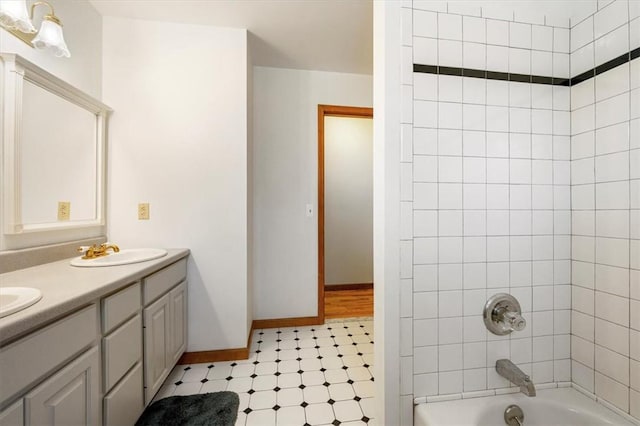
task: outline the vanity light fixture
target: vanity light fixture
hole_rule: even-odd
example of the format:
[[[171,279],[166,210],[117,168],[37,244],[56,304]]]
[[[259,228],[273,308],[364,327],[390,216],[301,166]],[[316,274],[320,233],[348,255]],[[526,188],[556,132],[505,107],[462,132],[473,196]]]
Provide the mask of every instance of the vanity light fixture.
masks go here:
[[[26,0],[0,0],[0,25],[5,29],[29,45],[38,49],[51,51],[56,57],[70,57],[70,53],[64,39],[61,22],[54,12],[53,6],[49,3],[45,1],[36,1],[31,7],[30,15],[27,12],[27,7]],[[32,22],[34,14],[34,11],[37,6],[46,6],[50,9],[50,13],[43,16],[41,26],[37,32]]]

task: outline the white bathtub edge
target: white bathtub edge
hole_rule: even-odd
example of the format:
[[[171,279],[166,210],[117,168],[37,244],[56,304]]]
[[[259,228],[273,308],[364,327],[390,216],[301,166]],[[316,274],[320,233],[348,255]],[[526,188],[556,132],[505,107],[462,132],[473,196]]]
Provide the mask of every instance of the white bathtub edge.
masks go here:
[[[449,394],[437,395],[422,397],[414,397],[414,405],[425,403],[429,403],[465,399],[484,397],[516,393],[520,392],[518,387],[508,387],[506,388],[501,388],[468,392]],[[547,389],[552,389],[562,387],[572,387],[572,382],[550,382],[536,385],[536,389],[542,390]]]

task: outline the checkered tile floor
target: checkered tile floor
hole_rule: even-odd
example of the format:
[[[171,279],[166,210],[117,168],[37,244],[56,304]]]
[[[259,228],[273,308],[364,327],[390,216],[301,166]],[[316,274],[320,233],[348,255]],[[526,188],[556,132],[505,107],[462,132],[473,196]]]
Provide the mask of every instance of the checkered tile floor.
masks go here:
[[[367,425],[374,416],[373,339],[373,322],[369,320],[347,320],[317,326],[255,330],[252,337],[250,359],[207,364],[177,365],[155,398],[158,399],[173,395],[184,395],[229,390],[239,394],[240,404],[236,425],[248,426],[359,425]]]

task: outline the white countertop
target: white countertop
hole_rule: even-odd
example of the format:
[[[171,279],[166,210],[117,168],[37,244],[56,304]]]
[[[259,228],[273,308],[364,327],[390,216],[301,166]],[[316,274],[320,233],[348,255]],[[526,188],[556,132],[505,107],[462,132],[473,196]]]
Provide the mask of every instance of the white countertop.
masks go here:
[[[39,328],[62,316],[67,314],[144,277],[190,254],[188,249],[168,249],[168,254],[162,258],[133,264],[117,266],[89,268],[74,267],[69,264],[70,259],[50,263],[6,273],[0,275],[0,287],[30,287],[39,289],[42,293],[42,299],[30,307],[0,319],[0,346]]]

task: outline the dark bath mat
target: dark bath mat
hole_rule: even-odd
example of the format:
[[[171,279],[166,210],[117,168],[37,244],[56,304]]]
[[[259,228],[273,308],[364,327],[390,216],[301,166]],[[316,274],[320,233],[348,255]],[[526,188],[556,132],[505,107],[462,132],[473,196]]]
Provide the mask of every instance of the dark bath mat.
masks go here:
[[[154,403],[146,409],[135,426],[234,426],[237,416],[239,404],[239,398],[236,393],[227,391],[183,396],[173,396],[162,399]]]

